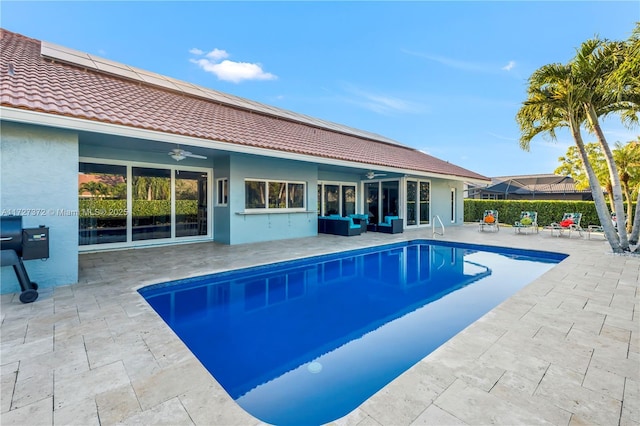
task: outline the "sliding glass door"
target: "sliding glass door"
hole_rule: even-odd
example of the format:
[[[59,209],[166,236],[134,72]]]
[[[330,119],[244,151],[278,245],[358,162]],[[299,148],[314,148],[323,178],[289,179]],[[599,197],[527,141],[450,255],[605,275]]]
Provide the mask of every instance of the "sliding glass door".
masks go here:
[[[356,201],[357,197],[356,184],[352,183],[326,183],[320,182],[318,185],[318,216],[337,215],[346,216],[356,213]]]
[[[203,235],[207,235],[207,173],[195,172],[175,170],[175,209],[176,237]]]
[[[416,225],[418,220],[417,197],[418,194],[417,189],[418,185],[416,181],[406,181],[406,216],[405,218],[407,226],[412,226]]]
[[[166,169],[132,167],[132,241],[155,239],[170,238],[172,222],[171,205],[171,171]]]
[[[420,215],[419,222],[422,226],[430,223],[430,182],[422,182],[422,180],[419,184],[420,191],[419,192],[419,209]]]
[[[79,245],[85,245],[127,242],[127,166],[91,163],[80,163],[78,179],[79,207]]]
[[[193,238],[210,236],[209,212],[208,211],[211,170],[167,165],[142,166],[119,162],[115,164],[103,164],[96,160],[82,161],[79,165],[79,246],[92,246],[110,244],[119,247],[152,240],[171,240],[189,237]]]
[[[420,181],[408,180],[406,183],[406,220],[407,226],[426,225],[430,224],[430,183],[427,181]]]
[[[380,220],[379,209],[379,182],[366,182],[364,185],[365,207],[366,212],[369,216],[369,223],[373,224],[377,224]]]
[[[398,216],[399,194],[399,181],[382,181],[381,184],[383,197],[382,204],[382,220],[386,216]]]

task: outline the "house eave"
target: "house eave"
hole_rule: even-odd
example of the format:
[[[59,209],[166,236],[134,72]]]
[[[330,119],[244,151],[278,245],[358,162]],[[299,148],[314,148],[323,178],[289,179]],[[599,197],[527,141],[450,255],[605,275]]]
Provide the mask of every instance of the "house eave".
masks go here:
[[[372,169],[379,171],[415,177],[434,178],[477,183],[486,183],[487,181],[470,177],[377,165],[298,153],[282,151],[209,139],[204,139],[128,126],[47,113],[4,106],[0,106],[0,116],[2,120],[25,124],[37,125],[56,128],[97,133],[155,141],[172,144],[231,152],[265,156],[266,157],[284,159],[367,170]]]

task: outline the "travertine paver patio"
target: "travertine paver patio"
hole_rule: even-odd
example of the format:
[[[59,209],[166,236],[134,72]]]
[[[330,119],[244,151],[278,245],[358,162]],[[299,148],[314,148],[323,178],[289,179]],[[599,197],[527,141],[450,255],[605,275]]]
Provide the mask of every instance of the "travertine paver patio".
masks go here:
[[[334,422],[342,425],[543,424],[640,425],[640,346],[638,313],[640,257],[612,255],[603,239],[556,238],[543,231],[538,235],[516,235],[507,227],[496,233],[480,233],[474,224],[446,231],[445,240],[548,250],[571,254],[564,261],[474,323],[379,392],[347,416]],[[249,425],[261,423],[238,407],[135,290],[144,285],[216,271],[408,239],[432,237],[429,229],[393,235],[370,233],[351,238],[327,235],[295,240],[235,246],[205,243],[80,255],[80,283],[42,291],[34,304],[22,305],[15,294],[1,296],[1,369],[0,422],[4,425],[90,425],[94,424]]]

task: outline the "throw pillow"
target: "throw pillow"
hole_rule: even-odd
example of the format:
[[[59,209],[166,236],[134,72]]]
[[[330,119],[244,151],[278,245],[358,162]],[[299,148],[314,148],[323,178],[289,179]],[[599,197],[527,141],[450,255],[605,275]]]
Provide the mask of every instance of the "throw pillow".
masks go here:
[[[490,214],[486,216],[484,220],[486,224],[487,223],[494,223],[495,221],[495,219],[493,215]]]
[[[526,217],[521,220],[521,224],[527,226],[532,224],[532,219],[528,217]]]
[[[571,219],[566,219],[560,222],[560,224],[561,227],[570,227],[570,225],[574,224],[574,221]]]

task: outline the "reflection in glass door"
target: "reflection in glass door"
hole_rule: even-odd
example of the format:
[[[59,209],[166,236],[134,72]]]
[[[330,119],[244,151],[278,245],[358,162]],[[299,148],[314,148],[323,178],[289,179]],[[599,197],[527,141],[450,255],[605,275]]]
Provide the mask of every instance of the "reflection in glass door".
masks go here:
[[[170,238],[171,234],[171,177],[170,170],[166,169],[132,167],[132,241],[140,240]]]
[[[420,182],[419,200],[420,206],[420,211],[419,209],[420,217],[420,224],[430,224],[430,182]]]
[[[383,195],[382,212],[382,218],[384,219],[385,216],[398,216],[399,181],[384,181],[381,183]]]
[[[176,237],[204,235],[207,235],[207,173],[175,170],[175,209]]]
[[[366,211],[369,216],[369,223],[374,224],[379,224],[379,182],[366,182],[364,185],[365,207]]]
[[[79,207],[79,245],[86,245],[125,242],[127,241],[127,185],[126,181],[127,171],[126,166],[86,163],[80,163],[78,179]]]
[[[417,182],[413,181],[406,181],[406,222],[407,226],[411,226],[417,224]]]
[[[351,214],[355,214],[356,202],[356,190],[355,186],[342,185],[342,216],[347,216]]]
[[[326,184],[328,185],[324,185],[325,191],[325,215],[339,214],[339,185],[330,185]]]

